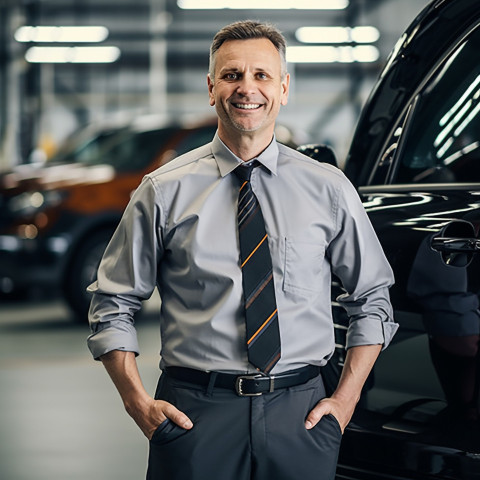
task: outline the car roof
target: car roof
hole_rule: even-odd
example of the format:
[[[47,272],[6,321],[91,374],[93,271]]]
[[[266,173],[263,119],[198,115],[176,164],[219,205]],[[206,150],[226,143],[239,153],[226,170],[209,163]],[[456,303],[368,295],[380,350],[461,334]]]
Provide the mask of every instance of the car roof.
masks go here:
[[[479,0],[434,0],[416,17],[398,41],[390,55],[360,115],[344,168],[346,174],[354,184],[358,186],[366,183],[369,175],[378,157],[382,154],[385,144],[398,120],[404,113],[415,96],[438,66],[458,44],[480,24]]]

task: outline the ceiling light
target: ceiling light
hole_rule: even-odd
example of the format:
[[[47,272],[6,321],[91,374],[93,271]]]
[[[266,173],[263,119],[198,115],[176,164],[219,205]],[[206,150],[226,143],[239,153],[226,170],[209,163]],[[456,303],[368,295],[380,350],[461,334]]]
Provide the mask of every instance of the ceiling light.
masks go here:
[[[358,43],[373,43],[377,41],[380,37],[380,33],[378,29],[372,26],[359,26],[357,27],[350,28],[351,36],[353,42]]]
[[[193,9],[197,10],[210,9],[262,9],[275,10],[290,9],[319,10],[341,10],[347,8],[349,0],[244,0],[240,1],[236,0],[177,0],[178,7],[182,9]]]
[[[368,45],[360,46],[344,46],[340,47],[330,46],[293,46],[287,47],[286,57],[288,62],[293,63],[350,63],[354,62],[365,63],[369,63],[377,61],[379,57],[379,51],[376,47]]]
[[[120,55],[120,48],[113,46],[93,46],[91,47],[32,47],[28,49],[25,55],[25,59],[31,63],[111,63],[116,61]]]
[[[372,43],[378,40],[380,36],[378,29],[372,26],[350,27],[333,26],[329,27],[302,27],[298,29],[295,34],[298,41],[305,43],[320,43],[324,44],[345,43]]]
[[[88,42],[92,43],[101,42],[107,38],[109,33],[108,28],[101,26],[21,26],[15,33],[14,37],[17,41],[22,42],[52,43],[53,42]]]

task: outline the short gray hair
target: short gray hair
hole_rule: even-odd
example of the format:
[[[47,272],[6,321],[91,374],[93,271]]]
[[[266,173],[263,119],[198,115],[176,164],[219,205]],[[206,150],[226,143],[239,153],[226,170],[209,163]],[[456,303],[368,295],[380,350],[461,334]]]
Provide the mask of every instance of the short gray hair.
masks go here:
[[[223,43],[230,40],[242,40],[266,38],[272,43],[279,53],[281,61],[281,77],[284,78],[287,73],[286,54],[286,41],[283,35],[274,25],[251,20],[243,20],[235,22],[224,27],[215,35],[210,48],[209,69],[210,78],[214,80],[216,54]]]

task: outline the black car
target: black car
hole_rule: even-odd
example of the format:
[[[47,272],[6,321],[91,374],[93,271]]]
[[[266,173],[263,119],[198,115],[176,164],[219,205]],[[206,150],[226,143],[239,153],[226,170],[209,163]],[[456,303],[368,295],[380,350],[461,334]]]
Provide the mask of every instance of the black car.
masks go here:
[[[423,479],[480,480],[480,432],[479,409],[480,359],[480,318],[478,297],[480,286],[480,243],[477,238],[480,221],[480,2],[476,0],[435,0],[420,13],[395,46],[361,114],[344,168],[345,173],[356,186],[396,276],[391,295],[399,330],[392,343],[381,355],[366,385],[355,415],[345,433],[337,473],[337,479]],[[332,305],[336,327],[336,352],[325,373],[333,389],[343,363],[347,320],[343,311],[333,300]],[[342,293],[339,284],[334,281],[332,299]]]

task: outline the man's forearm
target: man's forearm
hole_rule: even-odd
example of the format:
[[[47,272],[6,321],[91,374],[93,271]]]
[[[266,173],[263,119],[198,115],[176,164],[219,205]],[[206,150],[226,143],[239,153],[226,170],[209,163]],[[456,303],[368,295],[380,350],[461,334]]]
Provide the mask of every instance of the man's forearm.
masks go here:
[[[347,352],[345,363],[337,388],[331,397],[321,400],[313,410],[309,414],[306,420],[305,425],[307,429],[312,428],[319,422],[323,415],[330,414],[334,415],[337,419],[343,431],[350,420],[360,397],[363,386],[381,350],[382,345],[364,345],[350,348]]]
[[[115,350],[99,357],[117,389],[121,397],[127,411],[130,415],[133,409],[141,408],[142,403],[147,403],[151,398],[146,391],[143,385],[137,366],[134,352],[128,352]]]
[[[366,345],[362,346],[353,347],[348,350],[339,383],[332,397],[345,401],[353,401],[357,403],[360,397],[362,389],[368,377],[381,350],[382,345]]]

